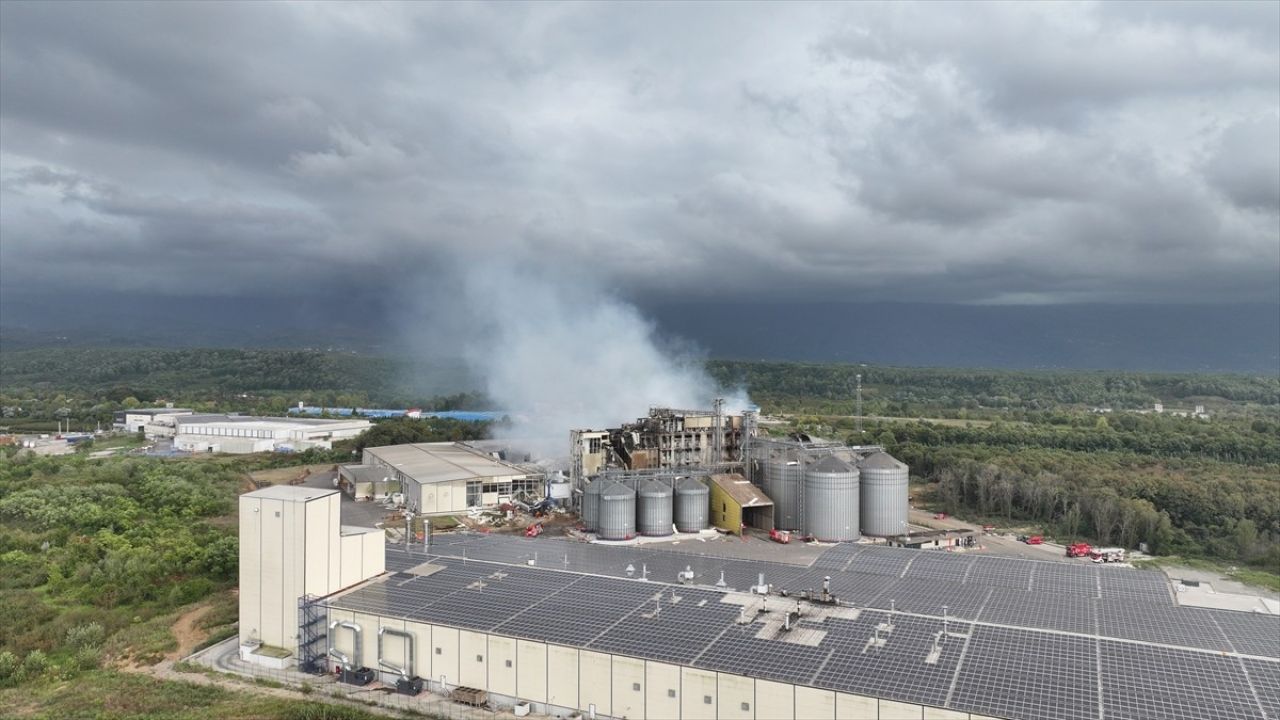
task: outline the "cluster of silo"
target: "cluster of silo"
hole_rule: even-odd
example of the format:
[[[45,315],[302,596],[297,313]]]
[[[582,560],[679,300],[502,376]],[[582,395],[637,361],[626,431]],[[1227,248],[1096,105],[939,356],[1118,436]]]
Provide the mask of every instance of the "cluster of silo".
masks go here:
[[[875,452],[862,459],[858,464],[860,475],[861,529],[867,535],[886,536],[902,534],[907,530],[908,506],[908,466],[884,452]]]
[[[908,466],[880,450],[854,462],[852,450],[778,445],[762,449],[752,467],[755,480],[774,503],[774,528],[792,530],[822,541],[852,541],[863,535],[888,536],[905,532],[908,506]]]
[[[820,541],[835,542],[855,540],[859,538],[859,469],[833,455],[826,455],[808,465],[804,471],[803,500],[805,520],[805,534]]]
[[[647,478],[599,478],[585,485],[582,496],[581,515],[585,529],[596,532],[599,538],[607,540],[625,540],[640,535],[658,537],[670,536],[675,532],[698,532],[709,527],[709,487],[694,477],[676,478],[670,474]]]

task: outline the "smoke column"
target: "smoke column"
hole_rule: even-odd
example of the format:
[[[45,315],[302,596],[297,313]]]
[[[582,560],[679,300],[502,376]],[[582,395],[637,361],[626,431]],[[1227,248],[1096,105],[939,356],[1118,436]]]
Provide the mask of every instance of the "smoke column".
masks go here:
[[[490,397],[511,415],[514,425],[507,433],[512,439],[529,440],[530,449],[547,459],[567,456],[569,429],[610,427],[646,414],[650,407],[710,408],[714,397],[730,395],[726,407],[739,409],[747,403],[744,392],[724,393],[702,369],[701,359],[688,349],[667,348],[657,339],[655,327],[634,307],[586,276],[509,264],[471,264],[458,271],[425,310],[426,322],[417,331],[438,353],[445,342],[459,351]]]

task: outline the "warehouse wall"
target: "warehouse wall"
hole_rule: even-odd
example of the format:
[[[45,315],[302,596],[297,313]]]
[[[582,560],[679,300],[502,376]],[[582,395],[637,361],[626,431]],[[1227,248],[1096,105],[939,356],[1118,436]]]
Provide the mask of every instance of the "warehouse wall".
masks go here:
[[[413,481],[408,484],[418,488],[418,504],[419,512],[430,514],[435,513],[448,513],[465,512],[467,508],[466,501],[466,480],[446,482],[430,484],[419,484]]]
[[[710,486],[710,513],[709,518],[711,525],[728,531],[734,534],[740,535],[742,526],[742,508],[734,499],[717,484],[713,482]]]
[[[296,652],[298,628],[298,599],[304,595],[325,596],[385,572],[385,533],[378,529],[362,529],[342,535],[340,523],[340,493],[332,492],[322,495],[304,488],[267,488],[242,495],[239,501],[240,562],[239,567],[239,637],[241,645],[264,644]]]
[[[419,644],[415,672],[437,690],[461,685],[484,689],[508,702],[520,700],[535,704],[535,711],[564,716],[594,710],[598,718],[626,718],[630,720],[978,720],[996,720],[990,717],[741,676],[487,633],[332,609],[329,619],[353,621],[361,625],[364,636],[362,658],[366,667],[377,668],[376,633],[382,625],[408,630]],[[355,651],[350,631],[340,630],[334,644],[343,653]],[[388,655],[395,664],[403,663],[404,650],[398,640],[387,642]],[[382,682],[395,682],[395,674],[383,671]]]

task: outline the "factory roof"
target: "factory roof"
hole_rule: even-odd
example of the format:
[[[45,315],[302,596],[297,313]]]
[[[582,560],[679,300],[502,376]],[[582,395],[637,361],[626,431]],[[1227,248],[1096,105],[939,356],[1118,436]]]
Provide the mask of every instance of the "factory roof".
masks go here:
[[[142,408],[126,409],[121,412],[134,415],[146,415],[151,416],[165,414],[185,413],[190,414],[193,410],[186,408],[160,407],[156,408]]]
[[[244,425],[252,425],[258,429],[320,428],[338,426],[371,425],[370,421],[362,419],[327,419],[216,414],[200,414],[198,415],[181,416],[175,419],[178,426],[229,424]]]
[[[803,685],[1000,717],[1053,720],[1137,717],[1230,719],[1275,717],[1280,705],[1280,617],[1175,606],[1166,578],[1156,571],[848,544],[834,545],[808,567],[660,550],[651,546],[609,547],[556,540],[462,534],[436,537],[428,552],[387,547],[389,578],[328,599],[331,607],[482,631]],[[755,596],[712,588],[721,576],[730,588],[750,589],[761,572],[774,588],[797,592],[819,588],[827,575],[839,607],[808,604],[795,631],[782,631],[776,612],[753,615]],[[444,569],[422,577],[409,570],[427,562]],[[695,586],[673,582],[686,566],[693,571]],[[648,580],[625,578],[627,565]]]
[[[710,476],[711,481],[720,488],[742,507],[760,507],[773,505],[772,500],[762,492],[760,488],[746,480],[741,474],[714,474]]]
[[[388,473],[385,467],[373,465],[359,464],[349,464],[340,466],[341,472],[349,475],[358,482],[381,482],[388,479]]]
[[[307,501],[339,493],[336,489],[328,488],[317,488],[300,485],[296,486],[290,485],[271,485],[246,493],[241,497],[294,501]]]
[[[411,444],[366,448],[365,452],[382,463],[392,467],[419,483],[428,484],[492,477],[520,477],[529,475],[528,471],[517,466],[493,458],[481,452],[458,443],[443,442]]]

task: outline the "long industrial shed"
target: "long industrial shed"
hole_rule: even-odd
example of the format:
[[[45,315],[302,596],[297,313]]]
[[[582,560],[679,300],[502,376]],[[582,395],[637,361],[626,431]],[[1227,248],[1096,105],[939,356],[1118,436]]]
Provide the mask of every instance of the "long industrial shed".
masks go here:
[[[435,691],[462,686],[484,690],[501,701],[531,703],[535,712],[621,718],[705,719],[1029,718],[1054,720],[1144,718],[1280,719],[1280,617],[1178,607],[1162,574],[1128,569],[843,544],[833,546],[810,567],[719,558],[634,547],[605,547],[560,541],[459,535],[412,553],[388,546],[387,575],[321,600],[334,650],[381,672],[388,683],[400,672],[424,677]],[[807,589],[817,599],[826,577],[837,604],[797,600]],[[762,579],[774,592],[766,597],[751,591]]]

